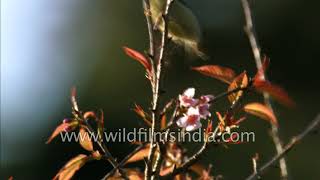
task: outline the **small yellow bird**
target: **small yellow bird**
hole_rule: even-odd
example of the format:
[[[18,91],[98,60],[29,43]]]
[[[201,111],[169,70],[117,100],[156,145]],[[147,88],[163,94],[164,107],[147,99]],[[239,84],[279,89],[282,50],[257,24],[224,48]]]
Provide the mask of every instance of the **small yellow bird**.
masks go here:
[[[193,12],[178,0],[173,0],[170,9],[168,20],[168,36],[176,43],[184,46],[186,50],[194,53],[198,56],[204,59],[207,59],[207,57],[204,53],[199,50],[199,44],[201,40],[201,32],[199,23]],[[162,16],[164,12],[166,5],[166,0],[150,0],[150,10],[153,23],[154,26],[161,31],[165,30],[164,29],[164,22]]]

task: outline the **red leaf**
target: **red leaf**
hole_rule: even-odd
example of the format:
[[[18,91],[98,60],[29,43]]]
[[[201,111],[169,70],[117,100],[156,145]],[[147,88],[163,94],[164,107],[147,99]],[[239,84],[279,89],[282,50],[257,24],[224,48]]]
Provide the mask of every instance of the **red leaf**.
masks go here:
[[[216,114],[219,120],[219,125],[218,123],[220,132],[224,132],[225,130],[226,123],[225,122],[225,117],[222,117],[221,113],[220,112],[216,112]]]
[[[140,170],[134,169],[125,169],[127,175],[129,179],[130,180],[143,180],[144,178],[144,174],[139,171]],[[124,179],[120,177],[122,176],[120,176],[119,179]],[[111,177],[110,179],[112,179]]]
[[[90,134],[83,128],[80,128],[79,133],[80,137],[79,142],[82,147],[86,150],[89,151],[93,151],[93,144],[91,140]]]
[[[244,72],[237,76],[232,82],[229,86],[228,89],[229,92],[238,88],[243,88],[247,87],[248,83],[248,78],[246,74],[246,71],[244,71]],[[244,91],[238,91],[235,93],[233,93],[228,96],[229,101],[232,103],[238,99],[238,98],[242,96],[243,92]]]
[[[91,158],[83,154],[79,154],[79,155],[73,158],[68,162],[65,165],[58,173],[53,179],[54,180],[68,180],[72,178],[76,171],[77,171]]]
[[[252,103],[245,105],[244,110],[248,113],[259,117],[270,122],[275,125],[279,125],[278,124],[277,120],[272,110],[268,107],[267,106],[260,103]]]
[[[288,96],[287,92],[280,87],[271,83],[265,79],[265,73],[269,65],[270,61],[267,57],[265,57],[261,68],[258,71],[253,79],[253,85],[258,92],[265,92],[281,103],[287,106],[291,107],[295,106],[295,104],[293,100]]]
[[[215,78],[229,84],[232,82],[235,77],[235,74],[233,70],[229,68],[216,65],[204,65],[206,66],[194,67],[191,69],[199,72],[204,75]]]
[[[167,121],[165,113],[163,116],[162,114],[161,121],[161,130],[165,129],[167,124]]]
[[[212,126],[212,121],[210,121],[212,120],[208,121],[208,124],[206,130],[206,135],[207,135],[212,132],[213,127]]]
[[[91,118],[96,118],[96,116],[95,112],[91,111],[86,111],[88,112],[85,112],[83,116],[85,120],[86,119]]]
[[[139,52],[127,47],[123,47],[124,52],[130,57],[136,60],[143,65],[148,72],[151,72],[151,68],[152,68],[150,63],[148,59],[143,55]]]
[[[141,117],[144,118],[146,118],[146,115],[144,111],[141,106],[140,106],[136,104],[135,105],[135,106],[133,110]]]
[[[258,92],[265,92],[269,94],[271,96],[278,101],[278,102],[290,107],[294,107],[295,106],[295,102],[291,99],[285,90],[278,86],[271,83],[267,81],[261,80],[255,80],[253,84],[253,85]]]
[[[224,116],[223,118],[222,115],[218,112],[216,112],[216,114],[218,118],[220,123],[219,124],[219,128],[220,132],[224,132],[225,131],[225,127],[228,127],[237,126],[247,118],[245,117],[241,117],[240,119],[236,119],[233,115],[232,112],[228,111]]]
[[[142,107],[136,104],[135,103],[135,108],[133,109],[144,121],[148,126],[151,126],[151,122],[148,120],[146,112],[142,109]]]
[[[148,156],[150,150],[150,146],[149,145],[147,146],[136,153],[129,159],[127,160],[126,164],[139,161],[142,160]]]
[[[174,170],[175,166],[173,164],[172,166],[166,167],[162,167],[160,171],[160,176],[164,176],[170,173]]]
[[[77,124],[74,122],[70,122],[72,123],[63,123],[58,126],[54,131],[51,136],[50,136],[46,142],[46,144],[48,144],[58,135],[62,132],[66,131],[72,127],[73,127]]]

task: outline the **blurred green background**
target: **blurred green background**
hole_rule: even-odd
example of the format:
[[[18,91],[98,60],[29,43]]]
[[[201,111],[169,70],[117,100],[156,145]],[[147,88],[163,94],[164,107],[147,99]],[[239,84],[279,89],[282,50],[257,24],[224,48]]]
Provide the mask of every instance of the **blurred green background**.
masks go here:
[[[140,125],[137,117],[131,109],[136,102],[146,108],[151,100],[150,87],[144,76],[144,68],[122,53],[122,46],[127,46],[142,51],[147,48],[148,40],[146,26],[140,0],[54,0],[1,0],[1,7],[1,178],[5,179],[11,175],[18,179],[51,179],[68,159],[79,153],[85,153],[76,143],[64,144],[56,140],[49,145],[45,145],[46,139],[63,118],[71,116],[69,97],[70,87],[77,86],[80,107],[84,110],[97,110],[101,107],[105,112],[107,130],[125,127],[136,127]],[[261,0],[252,2],[257,32],[263,53],[271,57],[271,67],[268,75],[272,81],[283,86],[298,104],[297,109],[288,109],[276,104],[281,130],[281,136],[286,143],[291,136],[296,134],[314,118],[320,107],[319,82],[320,2],[315,0],[306,2],[298,0]],[[179,50],[166,65],[168,72],[164,82],[167,92],[164,96],[168,99],[180,93],[186,88],[192,86],[197,88],[197,94],[217,94],[227,88],[219,82],[190,71],[190,66],[205,64],[217,64],[232,67],[239,73],[245,69],[253,76],[255,69],[255,64],[247,38],[243,30],[244,20],[240,0],[186,0],[186,4],[190,7],[199,20],[203,31],[203,49],[211,57],[209,61],[194,60]],[[242,129],[256,132],[256,143],[231,146],[227,149],[220,147],[211,149],[203,161],[213,164],[213,175],[222,174],[225,179],[242,179],[251,173],[251,158],[257,151],[260,155],[260,162],[266,162],[275,152],[273,144],[267,133],[270,128],[267,122],[250,117],[243,124]],[[290,176],[293,179],[320,179],[319,133],[309,136],[287,156]],[[111,167],[104,162],[89,163],[76,175],[75,179],[100,179]],[[120,159],[135,147],[127,144],[109,143],[110,151]],[[269,170],[263,179],[277,179],[279,170],[276,166]],[[219,110],[224,109],[221,105],[215,107]]]

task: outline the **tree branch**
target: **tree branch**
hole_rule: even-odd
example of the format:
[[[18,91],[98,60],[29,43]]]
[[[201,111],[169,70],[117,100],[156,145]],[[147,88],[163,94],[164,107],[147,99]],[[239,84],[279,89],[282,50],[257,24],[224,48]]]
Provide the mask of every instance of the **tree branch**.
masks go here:
[[[264,172],[275,163],[282,158],[301,141],[302,141],[303,138],[314,130],[316,129],[316,128],[320,123],[320,114],[318,114],[314,120],[299,134],[296,136],[294,136],[288,144],[284,146],[283,150],[279,153],[278,153],[267,162],[263,165],[255,172],[245,179],[248,180],[253,180],[258,178],[260,174]]]
[[[159,129],[160,123],[161,122],[157,122],[160,118],[160,114],[158,106],[159,106],[159,99],[160,93],[159,89],[161,80],[163,60],[164,58],[164,54],[168,40],[168,16],[170,7],[173,0],[166,0],[165,8],[162,16],[164,29],[161,35],[160,47],[158,52],[153,52],[153,56],[155,61],[155,57],[157,57],[156,61],[153,62],[156,66],[155,70],[153,72],[153,89],[152,112],[152,120],[151,135],[150,150],[148,156],[148,160],[146,166],[145,175],[145,179],[154,179],[156,175],[153,172],[153,165],[154,157],[157,147],[157,141],[154,136],[154,134],[155,130]],[[149,34],[150,37],[150,32],[153,31],[152,27],[152,23],[150,27],[150,22],[148,22]],[[149,1],[145,0],[148,4],[150,9],[150,6]],[[148,43],[153,46],[154,48],[154,43]],[[157,158],[158,161],[162,158]],[[150,41],[152,40],[149,36]],[[159,163],[154,163],[157,164]]]
[[[262,65],[261,55],[260,50],[260,48],[254,28],[251,11],[250,5],[248,1],[249,0],[241,0],[246,22],[246,24],[244,28],[250,43],[254,57],[257,68],[258,69],[260,69]],[[278,154],[283,151],[283,148],[281,140],[279,136],[279,131],[278,127],[271,123],[271,128],[272,128],[270,137],[272,138],[276,148],[276,150]],[[281,177],[283,179],[287,179],[288,177],[287,166],[286,162],[284,158],[281,158],[279,162],[280,163]],[[272,105],[270,99],[269,94],[265,93],[263,93],[265,104],[273,111]],[[267,79],[266,75],[264,75],[263,78]]]

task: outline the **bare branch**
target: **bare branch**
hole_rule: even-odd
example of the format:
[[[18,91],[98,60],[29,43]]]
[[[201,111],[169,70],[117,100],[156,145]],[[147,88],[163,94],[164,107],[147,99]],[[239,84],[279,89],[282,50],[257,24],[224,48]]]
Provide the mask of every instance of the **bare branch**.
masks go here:
[[[179,105],[180,107],[179,102],[177,98],[175,101],[176,104],[170,119],[167,125],[167,128],[165,130],[169,129],[173,126],[178,113],[179,107]]]
[[[128,160],[139,151],[145,147],[145,144],[139,146],[135,149],[129,154],[112,170],[101,179],[104,180],[105,180],[111,177],[119,168],[123,167]]]
[[[283,157],[300,142],[301,142],[303,138],[314,130],[316,129],[316,128],[320,123],[320,114],[318,114],[314,120],[299,134],[296,136],[294,136],[288,144],[284,146],[283,150],[279,153],[278,153],[274,156],[267,162],[258,169],[256,173],[251,174],[250,176],[245,179],[247,180],[252,180],[257,179],[259,175],[260,175],[264,172],[275,163]]]
[[[254,26],[252,18],[251,9],[248,0],[241,0],[246,22],[246,24],[244,28],[250,42],[250,43],[254,57],[257,68],[257,69],[261,69],[262,63],[261,57],[260,48],[254,28]],[[279,131],[278,127],[271,123],[272,130],[271,131],[271,136],[275,145],[277,153],[283,152],[283,148],[282,144],[278,131]],[[283,179],[287,179],[288,177],[287,166],[286,162],[284,158],[283,158],[278,162],[280,163],[281,177]],[[265,104],[273,111],[272,105],[270,99],[269,94],[265,93],[263,93]],[[267,79],[265,74],[263,78]]]

